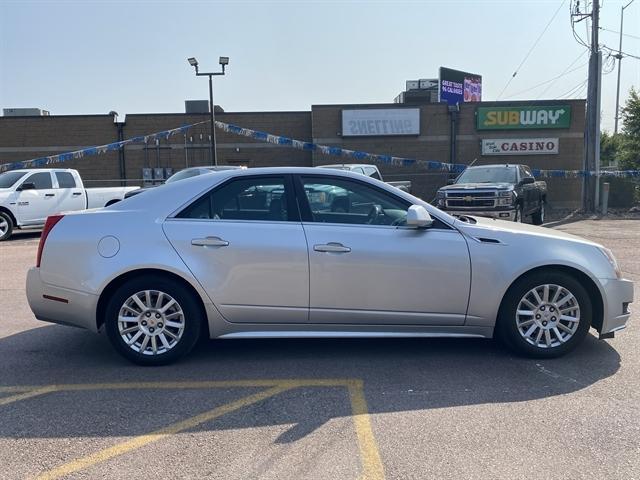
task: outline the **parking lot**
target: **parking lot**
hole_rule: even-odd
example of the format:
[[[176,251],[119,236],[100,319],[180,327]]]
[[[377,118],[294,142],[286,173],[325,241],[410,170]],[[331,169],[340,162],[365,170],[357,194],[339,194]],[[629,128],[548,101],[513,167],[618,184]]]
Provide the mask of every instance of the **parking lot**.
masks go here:
[[[444,339],[311,340],[235,340],[203,342],[187,359],[168,367],[144,368],[126,362],[112,350],[105,336],[35,320],[27,304],[24,289],[26,271],[35,261],[38,233],[22,232],[0,246],[0,456],[1,478],[214,478],[397,479],[456,478],[481,479],[640,478],[640,308],[636,302],[629,328],[610,341],[599,341],[592,334],[580,348],[562,359],[540,361],[517,358],[492,341]],[[585,220],[553,227],[598,241],[613,250],[626,276],[640,284],[640,220]]]

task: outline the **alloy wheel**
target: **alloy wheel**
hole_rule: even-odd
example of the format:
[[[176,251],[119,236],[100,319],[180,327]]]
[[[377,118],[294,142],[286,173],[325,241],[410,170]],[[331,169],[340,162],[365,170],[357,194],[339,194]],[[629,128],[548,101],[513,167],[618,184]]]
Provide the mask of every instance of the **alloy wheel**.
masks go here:
[[[518,304],[515,317],[517,328],[521,336],[530,344],[539,348],[553,348],[563,344],[570,340],[578,329],[580,318],[580,306],[575,296],[565,287],[554,284],[544,284],[531,289],[523,296]]]
[[[176,300],[165,292],[154,290],[144,290],[131,295],[122,305],[119,311],[117,324],[119,333],[122,339],[128,347],[139,354],[156,356],[164,354],[175,347],[181,340],[185,327],[185,316],[182,308]]]
[[[9,228],[9,225],[6,219],[2,216],[0,216],[0,237],[4,236],[7,232]]]

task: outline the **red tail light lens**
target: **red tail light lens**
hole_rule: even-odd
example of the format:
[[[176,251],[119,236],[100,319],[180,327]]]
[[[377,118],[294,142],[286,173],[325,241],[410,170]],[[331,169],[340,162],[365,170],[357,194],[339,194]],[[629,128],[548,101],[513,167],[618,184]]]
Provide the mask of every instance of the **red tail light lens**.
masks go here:
[[[49,234],[53,228],[65,215],[52,215],[47,218],[46,222],[41,235],[38,248],[37,255],[37,260],[36,267],[40,267],[42,255],[45,243]]]

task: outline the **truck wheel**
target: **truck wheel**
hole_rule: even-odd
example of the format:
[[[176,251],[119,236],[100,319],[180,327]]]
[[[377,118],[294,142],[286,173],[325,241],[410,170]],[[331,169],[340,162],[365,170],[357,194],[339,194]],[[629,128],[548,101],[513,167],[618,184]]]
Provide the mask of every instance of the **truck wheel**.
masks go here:
[[[201,335],[202,327],[202,315],[195,298],[184,286],[170,279],[158,278],[152,275],[145,275],[128,281],[118,288],[108,302],[106,310],[105,325],[108,338],[117,351],[132,362],[142,365],[163,365],[171,363],[188,353],[194,346]]]
[[[6,213],[0,210],[0,241],[6,240],[10,238],[12,234],[14,226],[11,217]]]
[[[558,271],[541,271],[523,277],[515,282],[506,293],[500,308],[496,328],[496,332],[509,348],[522,355],[539,358],[550,358],[560,356],[570,351],[583,341],[591,325],[593,307],[588,293],[578,280],[568,274]]]
[[[546,202],[542,201],[540,207],[540,208],[537,212],[532,215],[532,221],[534,225],[541,225],[544,223],[545,217],[545,203]]]

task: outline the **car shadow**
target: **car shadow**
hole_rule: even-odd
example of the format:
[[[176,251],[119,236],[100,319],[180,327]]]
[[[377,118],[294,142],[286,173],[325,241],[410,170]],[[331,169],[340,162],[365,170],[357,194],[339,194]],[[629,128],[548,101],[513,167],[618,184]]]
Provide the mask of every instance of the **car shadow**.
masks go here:
[[[215,340],[203,342],[184,361],[164,367],[140,367],[127,362],[112,350],[105,336],[72,328],[52,325],[25,331],[0,339],[0,386],[127,382],[143,382],[299,379],[358,379],[363,381],[369,413],[373,414],[536,400],[567,394],[589,387],[615,374],[620,367],[620,355],[609,344],[589,336],[577,350],[562,358],[551,360],[536,360],[517,357],[490,340],[468,339],[303,339]],[[139,409],[162,398],[182,402],[185,415],[196,414],[262,388],[229,388],[200,390],[195,389],[164,391],[129,390],[53,393],[0,406],[0,438],[72,437],[141,435],[177,420],[159,414],[140,417]],[[257,406],[239,410],[199,426],[199,430],[221,430],[277,425],[293,425],[276,439],[280,443],[295,442],[333,419],[352,416],[349,391],[339,387],[297,387],[263,401]],[[51,411],[55,412],[56,427],[51,426]]]

